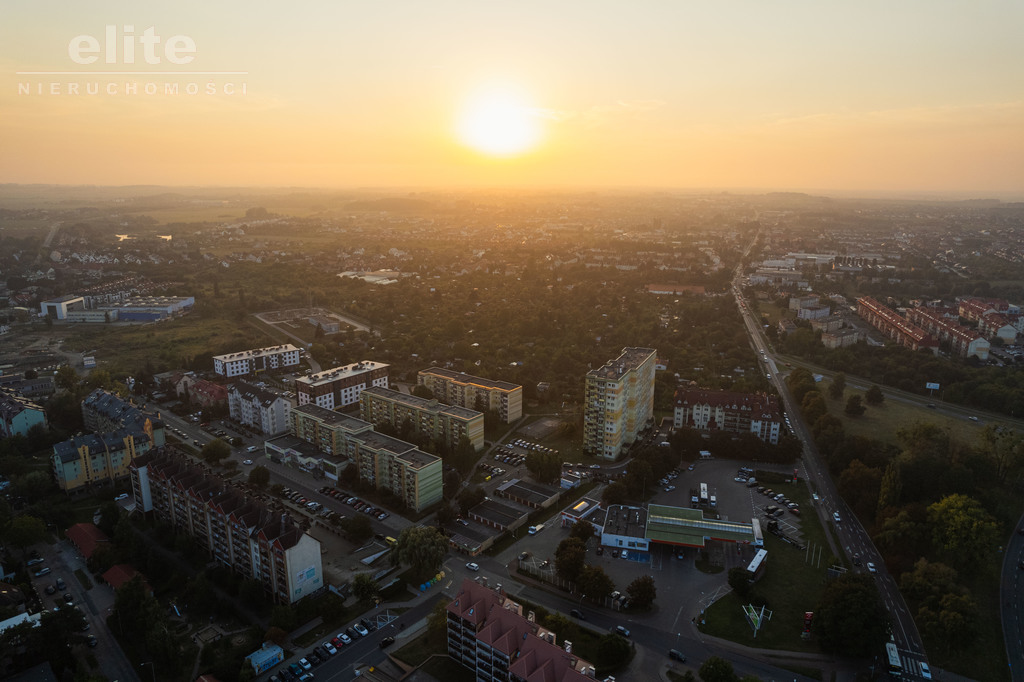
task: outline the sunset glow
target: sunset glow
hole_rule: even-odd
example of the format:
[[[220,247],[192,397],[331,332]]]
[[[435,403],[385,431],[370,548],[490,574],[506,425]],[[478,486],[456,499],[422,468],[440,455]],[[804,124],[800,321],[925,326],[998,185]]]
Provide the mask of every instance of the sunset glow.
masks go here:
[[[492,90],[479,93],[470,100],[461,115],[458,130],[461,141],[472,148],[489,155],[498,156],[509,156],[524,153],[536,145],[540,136],[540,130],[536,119],[522,100],[510,91]]]

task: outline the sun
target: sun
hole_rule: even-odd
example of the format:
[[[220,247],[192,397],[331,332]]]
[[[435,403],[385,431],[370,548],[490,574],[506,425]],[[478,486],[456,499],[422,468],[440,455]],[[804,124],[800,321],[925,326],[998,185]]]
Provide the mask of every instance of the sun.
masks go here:
[[[535,147],[539,141],[541,132],[538,120],[524,97],[510,88],[490,88],[478,92],[468,99],[461,113],[457,127],[458,137],[466,145],[487,155],[503,157],[520,155]]]

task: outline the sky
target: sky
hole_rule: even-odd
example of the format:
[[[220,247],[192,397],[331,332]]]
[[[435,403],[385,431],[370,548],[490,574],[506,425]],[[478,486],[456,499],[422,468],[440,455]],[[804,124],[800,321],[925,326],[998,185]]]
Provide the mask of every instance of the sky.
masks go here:
[[[0,6],[0,183],[351,187],[531,187],[729,189],[1024,198],[1024,2],[991,0],[813,1],[792,0],[474,1],[333,0],[180,2],[7,0]]]

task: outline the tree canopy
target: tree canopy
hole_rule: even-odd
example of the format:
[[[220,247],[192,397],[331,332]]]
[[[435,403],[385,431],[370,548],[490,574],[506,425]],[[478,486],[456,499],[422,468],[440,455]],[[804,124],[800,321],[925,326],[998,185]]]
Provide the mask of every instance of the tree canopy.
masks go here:
[[[422,575],[436,572],[440,567],[448,548],[448,539],[432,526],[409,526],[402,531],[391,554],[393,563],[402,563],[410,565],[417,574]]]
[[[848,574],[828,582],[815,611],[815,617],[812,626],[824,651],[859,656],[867,656],[881,647],[888,637],[889,617],[872,576],[864,574]]]

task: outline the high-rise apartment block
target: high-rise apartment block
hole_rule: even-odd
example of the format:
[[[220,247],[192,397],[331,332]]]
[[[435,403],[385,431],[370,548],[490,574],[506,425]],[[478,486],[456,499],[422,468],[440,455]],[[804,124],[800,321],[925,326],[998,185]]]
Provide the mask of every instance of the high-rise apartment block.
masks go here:
[[[278,604],[291,604],[325,588],[320,542],[304,532],[290,516],[273,511],[217,477],[210,475],[206,468],[167,448],[152,451],[135,460],[131,467],[131,479],[137,510],[152,514],[179,532],[189,534],[216,561],[244,576],[258,581]]]
[[[586,374],[584,418],[584,450],[598,457],[613,461],[630,445],[653,418],[654,380],[657,350],[649,348],[628,347],[623,350],[619,357]]]
[[[372,386],[388,388],[389,365],[372,361],[361,362],[326,370],[296,379],[295,384],[299,405],[312,404],[329,409],[335,409],[357,403],[362,390]]]
[[[427,399],[388,389],[372,387],[363,391],[360,398],[360,418],[374,424],[388,424],[397,429],[409,422],[416,433],[447,444],[453,450],[458,444],[464,435],[478,452],[484,447],[484,414],[468,408],[440,404],[437,399]]]
[[[510,423],[519,419],[522,415],[522,386],[507,382],[490,380],[442,368],[432,367],[418,372],[418,384],[429,388],[438,400],[447,404],[482,411],[495,411],[503,422]]]

